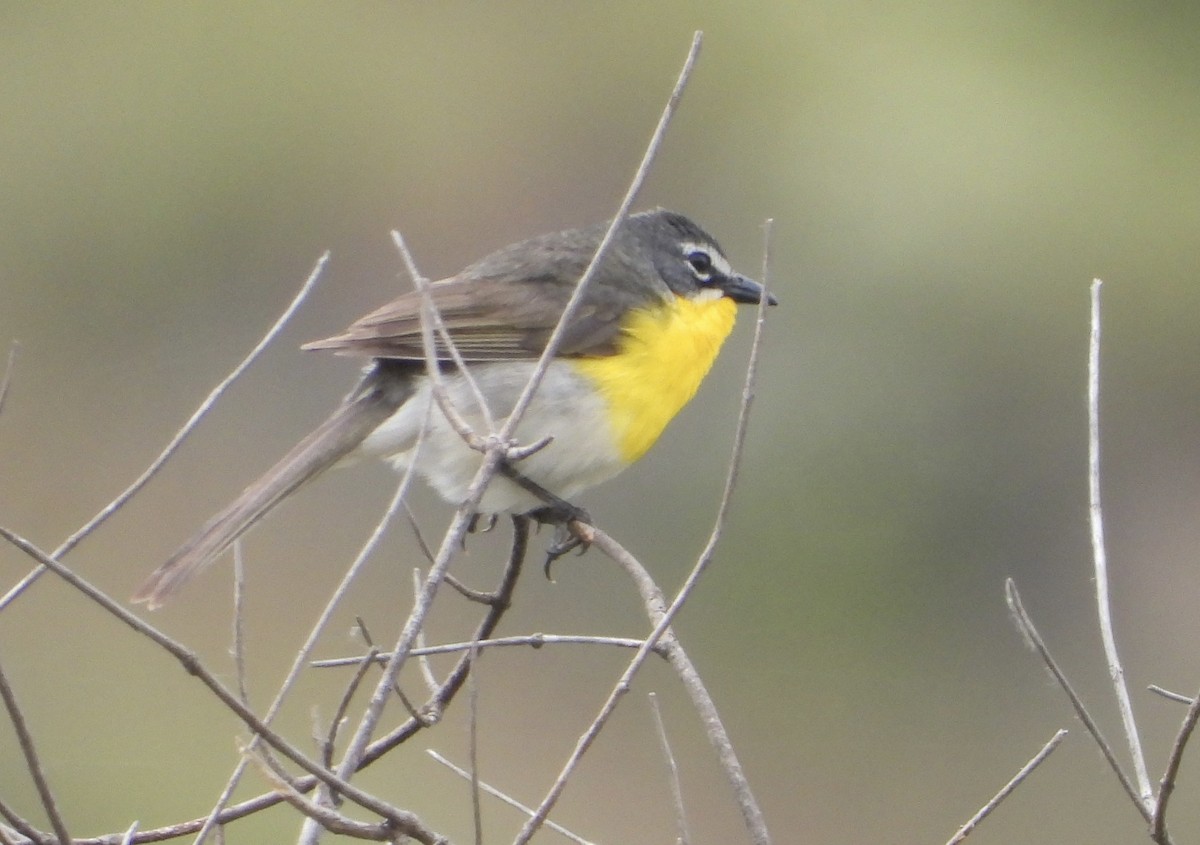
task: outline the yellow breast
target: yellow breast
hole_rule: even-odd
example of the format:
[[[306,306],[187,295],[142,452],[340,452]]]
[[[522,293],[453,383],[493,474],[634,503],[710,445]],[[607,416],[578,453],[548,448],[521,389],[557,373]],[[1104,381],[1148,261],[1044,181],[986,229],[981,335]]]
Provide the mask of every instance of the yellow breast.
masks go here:
[[[626,320],[618,354],[602,357],[577,359],[574,363],[578,370],[594,382],[608,402],[610,420],[622,458],[629,463],[637,460],[653,445],[670,421],[693,396],[712,365],[722,344],[734,325],[736,304],[726,297],[695,300],[675,296],[673,300],[655,308],[636,311]]]

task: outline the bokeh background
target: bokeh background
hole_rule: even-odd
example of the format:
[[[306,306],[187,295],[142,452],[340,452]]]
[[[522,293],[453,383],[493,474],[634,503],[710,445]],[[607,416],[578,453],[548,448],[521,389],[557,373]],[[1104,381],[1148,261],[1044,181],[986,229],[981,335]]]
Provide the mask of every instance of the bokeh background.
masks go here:
[[[355,379],[353,362],[297,351],[407,287],[387,231],[402,228],[428,276],[448,275],[491,249],[531,234],[607,218],[624,192],[696,28],[707,33],[700,64],[639,204],[684,210],[717,234],[738,266],[758,274],[764,218],[775,218],[772,310],[741,485],[720,555],[677,627],[723,711],[778,842],[942,842],[1061,726],[1073,729],[1065,745],[971,840],[981,842],[1143,842],[1144,826],[1005,613],[1002,583],[1013,576],[1046,636],[1115,743],[1120,734],[1096,631],[1086,519],[1085,376],[1089,283],[1104,278],[1103,420],[1104,488],[1116,624],[1155,780],[1183,709],[1143,691],[1148,682],[1192,692],[1200,675],[1197,505],[1200,500],[1200,6],[1186,2],[764,2],[206,3],[5,4],[0,23],[0,341],[20,340],[21,354],[0,424],[0,522],[50,549],[130,481],[275,318],[325,248],[334,254],[321,285],[291,326],[148,488],[68,558],[86,576],[121,597],[213,511],[322,417]],[[198,816],[212,803],[237,755],[234,721],[170,660],[48,577],[0,617],[0,660],[16,685],[75,836]],[[556,818],[596,842],[672,841],[668,795],[645,693],[659,693],[678,752],[696,843],[742,842],[741,824],[689,705],[669,672],[650,667],[568,791]],[[301,495],[248,540],[251,692],[260,707],[393,486],[385,468],[362,466],[335,473]],[[581,502],[671,587],[704,543],[723,478],[750,333],[745,317],[702,392],[643,463]],[[488,654],[480,683],[482,777],[534,803],[625,662],[596,649]],[[503,631],[637,634],[645,630],[633,591],[599,554],[560,563],[555,584],[527,576]],[[321,654],[351,654],[354,613],[390,642],[420,556],[402,525],[356,590]],[[471,837],[466,787],[412,748],[363,780],[461,842]],[[229,567],[217,567],[153,620],[229,673]],[[312,706],[327,717],[344,677],[308,680],[283,720],[294,736],[307,737]],[[0,729],[0,795],[40,822],[10,729]],[[504,538],[476,540],[457,571],[481,587],[494,580]],[[1200,833],[1195,766],[1186,764],[1173,812],[1179,842]],[[230,842],[289,841],[295,816],[278,811],[229,831]],[[462,707],[417,744],[465,760]],[[449,510],[423,490],[413,502],[431,534],[444,526]],[[521,820],[488,802],[489,840],[505,841]],[[430,636],[460,635],[459,610],[448,600]],[[0,549],[4,584],[26,573],[27,559]]]

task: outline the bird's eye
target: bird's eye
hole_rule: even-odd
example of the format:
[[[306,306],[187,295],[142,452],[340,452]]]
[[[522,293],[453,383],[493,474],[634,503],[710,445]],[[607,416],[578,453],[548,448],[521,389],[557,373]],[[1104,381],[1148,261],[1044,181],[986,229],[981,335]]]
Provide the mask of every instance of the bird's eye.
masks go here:
[[[713,271],[713,266],[711,258],[708,253],[698,250],[689,253],[685,258],[696,275],[703,278],[709,277]]]

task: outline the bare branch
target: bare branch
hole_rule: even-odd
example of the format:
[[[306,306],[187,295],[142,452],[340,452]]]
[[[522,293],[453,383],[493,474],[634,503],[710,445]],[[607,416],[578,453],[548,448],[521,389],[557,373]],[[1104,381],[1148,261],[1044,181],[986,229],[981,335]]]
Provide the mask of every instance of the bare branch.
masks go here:
[[[1007,784],[968,821],[958,831],[948,842],[947,845],[960,845],[983,819],[984,819],[1024,781],[1059,745],[1068,733],[1066,729],[1060,729],[1054,735],[1033,758],[1028,761]]]
[[[264,741],[305,770],[363,808],[389,818],[404,818],[410,827],[402,830],[426,845],[434,845],[440,837],[427,829],[416,816],[398,810],[327,770],[302,752],[268,726],[210,672],[192,652],[135,615],[90,583],[28,541],[5,528],[0,526],[0,536],[40,563],[132,629],[150,639],[170,653],[188,673],[200,680],[226,707],[232,711],[254,732],[262,736]]]
[[[125,832],[121,840],[120,845],[132,845],[135,836],[138,831],[139,823],[135,820]]]
[[[59,843],[68,843],[72,841],[47,780],[31,734],[14,692],[1,665],[0,667],[0,695],[13,727],[29,773],[33,781],[45,812],[56,835]]]
[[[495,425],[487,401],[461,355],[436,306],[429,290],[429,280],[420,272],[406,243],[398,230],[393,230],[391,234],[416,290],[420,293],[422,300],[422,342],[426,363],[426,368],[436,395],[440,390],[441,394],[437,401],[440,407],[450,406],[449,398],[445,393],[433,335],[434,331],[440,334],[455,366],[467,381],[489,434],[494,433]],[[452,409],[446,418],[466,442],[471,443],[470,428]]]
[[[663,756],[667,766],[668,782],[671,790],[672,800],[676,818],[677,838],[678,845],[689,845],[691,840],[686,817],[678,767],[672,751],[656,693],[650,692],[648,696],[658,735]]]
[[[533,815],[534,810],[485,782],[479,781],[479,788],[484,792],[527,815]],[[468,780],[472,779],[470,772],[454,764],[437,752],[431,749],[427,749],[427,753],[435,760],[462,778]],[[544,826],[564,836],[579,845],[593,845],[590,842],[551,820],[546,820]]]
[[[1088,374],[1089,511],[1099,625],[1108,667],[1130,752],[1139,789],[1141,805],[1152,814],[1155,802],[1122,665],[1118,656],[1111,613],[1100,491],[1099,385],[1101,324],[1100,317],[1100,296],[1101,280],[1095,279],[1091,288],[1091,323]]]
[[[243,547],[240,538],[233,542],[233,570],[234,592],[233,612],[232,653],[238,690],[241,699],[248,705],[250,704],[246,674],[245,653],[244,606],[245,591]]]
[[[7,820],[13,831],[34,843],[53,843],[54,839],[47,834],[42,833],[5,803],[0,800],[0,815]],[[4,835],[11,839],[15,838],[10,835],[0,826],[0,834]]]
[[[472,635],[482,641],[490,636],[509,607],[528,547],[529,521],[526,517],[512,516],[513,538],[509,559],[496,592],[496,600],[489,603],[487,612]],[[469,655],[464,655],[446,677],[437,695],[432,697],[422,710],[434,714],[439,718],[445,707],[458,693],[465,680],[470,667]],[[380,758],[426,725],[424,720],[414,718],[369,745],[363,755],[363,767]]]
[[[447,421],[465,442],[473,448],[483,451],[483,441],[461,415],[449,397],[441,369],[434,339],[435,325],[441,326],[441,319],[428,289],[429,280],[420,273],[401,233],[394,229],[391,233],[394,242],[405,263],[415,288],[422,295],[421,312],[421,330],[426,369],[434,399]],[[482,394],[474,380],[467,371],[465,364],[446,331],[446,342],[453,360],[459,365],[473,392],[489,429],[489,435],[494,431],[490,411]]]
[[[771,839],[760,810],[750,788],[714,702],[698,672],[669,627],[662,636],[659,643],[701,718],[709,740],[728,779],[752,840],[758,845],[769,845]],[[651,617],[655,622],[671,620],[679,606],[676,602],[668,607],[664,596],[645,568],[637,559],[606,533],[596,529],[595,546],[621,566],[634,582]]]
[[[0,413],[2,413],[9,389],[16,362],[20,348],[19,342],[14,340],[10,345],[9,351],[5,368],[2,376],[0,376]]]
[[[209,394],[184,425],[179,429],[159,455],[130,485],[49,555],[52,559],[59,560],[128,501],[157,473],[225,392],[259,356],[264,349],[274,340],[307,297],[321,275],[330,255],[327,251],[319,258],[300,290],[286,309],[253,349]],[[7,607],[42,575],[45,569],[40,567],[32,570],[0,599],[0,611]]]
[[[477,643],[468,654],[469,666],[467,682],[468,688],[468,743],[469,777],[475,840],[475,845],[483,845],[484,839],[481,800],[481,791],[478,767],[478,703],[479,699],[478,674],[475,670],[479,654]]]
[[[430,662],[427,658],[428,652],[424,650],[426,645],[424,630],[418,633],[416,642],[417,646],[412,655],[418,657],[418,664],[422,675],[426,682],[427,690],[431,693],[437,689],[439,684],[433,672]],[[422,580],[419,568],[413,568],[413,580],[414,600],[420,591]]]
[[[1191,705],[1196,699],[1192,697],[1171,691],[1154,684],[1149,684],[1147,690],[1175,702]]]
[[[501,439],[510,438],[518,425],[560,344],[568,324],[573,317],[602,260],[641,189],[664,138],[666,131],[683,95],[699,54],[703,38],[702,31],[695,31],[692,43],[674,88],[662,113],[640,164],[620,205],[598,247],[566,305],[557,326],[550,336],[534,371],[500,432]]]
[[[1200,717],[1200,693],[1191,702],[1186,712],[1180,728],[1174,740],[1165,770],[1160,782],[1159,795],[1154,809],[1151,830],[1152,838],[1157,842],[1164,842],[1166,837],[1166,816],[1168,804],[1175,788],[1177,776],[1185,749]]]
[[[353,675],[333,715],[322,749],[322,763],[327,769],[332,767],[336,738],[354,695],[371,666],[378,656],[378,651],[373,646],[360,660],[356,671]]]
[[[288,804],[325,829],[334,833],[372,841],[392,841],[396,833],[388,822],[374,823],[359,822],[341,814],[330,808],[308,799],[275,771],[264,758],[247,750],[246,755],[256,766],[260,773],[283,798]]]
[[[407,494],[413,473],[410,466],[403,474],[391,501],[368,538],[360,549],[314,624],[287,673],[263,719],[265,724],[271,724],[309,659],[317,642],[352,583],[370,558]],[[195,845],[202,845],[206,836],[216,824],[221,810],[229,800],[246,768],[247,758],[242,756],[209,814],[209,820],[197,836]],[[252,737],[247,749],[252,752],[258,747],[258,737]],[[424,425],[414,448],[420,450],[425,429]],[[429,422],[427,410],[425,422]]]
[[[469,651],[475,647],[482,649],[496,647],[526,646],[537,649],[547,645],[600,645],[635,649],[640,647],[646,642],[642,639],[586,635],[561,635],[534,633],[536,634],[503,637],[472,642],[462,642],[415,648],[410,652],[410,656],[442,654]],[[311,662],[314,668],[327,668],[357,665],[363,660],[363,656],[325,659]],[[379,653],[375,658],[379,663],[390,659],[390,654]]]
[[[1146,821],[1151,823],[1151,813],[1142,803],[1135,787],[1121,767],[1111,746],[1104,737],[1098,726],[1050,652],[1023,606],[1013,578],[1005,581],[1006,600],[1013,615],[1014,622],[1026,641],[1039,655],[1055,679],[1066,694],[1076,714],[1099,747],[1122,786]]]

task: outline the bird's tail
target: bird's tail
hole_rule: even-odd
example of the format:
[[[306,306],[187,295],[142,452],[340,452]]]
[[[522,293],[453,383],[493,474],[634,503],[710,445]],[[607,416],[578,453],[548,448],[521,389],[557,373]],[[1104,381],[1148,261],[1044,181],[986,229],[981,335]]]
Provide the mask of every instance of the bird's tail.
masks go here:
[[[263,475],[249,486],[229,505],[217,514],[148,577],[131,598],[133,602],[145,603],[151,610],[159,607],[197,573],[208,565],[284,498],[305,483],[333,465],[352,451],[413,394],[411,374],[398,366],[403,362],[378,362],[355,392],[328,418]]]

